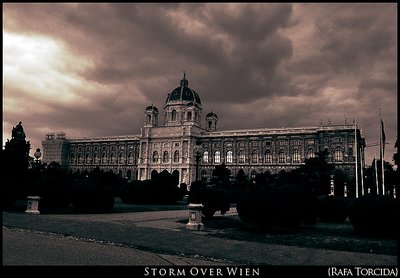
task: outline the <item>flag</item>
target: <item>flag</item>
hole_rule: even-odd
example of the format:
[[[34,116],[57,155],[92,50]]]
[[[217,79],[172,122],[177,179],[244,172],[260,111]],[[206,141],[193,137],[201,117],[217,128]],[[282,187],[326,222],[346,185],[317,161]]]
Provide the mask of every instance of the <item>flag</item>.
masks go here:
[[[384,124],[382,118],[381,121],[381,135],[382,151],[382,157],[384,156],[385,144],[386,137],[385,135],[384,128]]]

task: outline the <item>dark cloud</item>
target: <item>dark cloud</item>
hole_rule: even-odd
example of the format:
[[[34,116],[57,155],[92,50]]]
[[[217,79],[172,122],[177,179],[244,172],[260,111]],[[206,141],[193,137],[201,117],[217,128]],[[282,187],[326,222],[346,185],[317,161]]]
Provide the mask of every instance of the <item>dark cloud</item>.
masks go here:
[[[22,55],[23,44],[8,43],[3,47],[4,59],[3,132],[7,134],[19,120],[24,120],[28,135],[37,145],[46,132],[52,130],[64,130],[71,136],[96,136],[138,134],[143,121],[143,109],[152,103],[162,110],[167,94],[179,85],[183,70],[187,72],[190,87],[200,94],[205,114],[212,110],[219,115],[219,128],[224,129],[288,126],[310,126],[329,121],[343,123],[346,116],[349,120],[356,117],[368,141],[377,141],[378,108],[381,107],[388,138],[393,146],[397,129],[396,104],[397,80],[397,4],[273,4],[261,3],[243,4],[212,3],[188,4],[123,3],[117,4],[7,4],[3,5],[3,32],[31,42],[40,38],[54,42],[54,49],[40,51],[40,61],[36,63]],[[32,51],[40,48],[35,44]]]

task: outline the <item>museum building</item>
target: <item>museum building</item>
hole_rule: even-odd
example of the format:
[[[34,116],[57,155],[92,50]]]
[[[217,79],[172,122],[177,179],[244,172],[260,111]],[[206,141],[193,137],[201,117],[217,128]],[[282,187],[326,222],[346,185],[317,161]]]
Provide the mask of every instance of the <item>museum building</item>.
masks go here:
[[[329,124],[312,127],[274,128],[265,128],[218,131],[218,115],[212,111],[203,116],[203,108],[199,94],[188,86],[185,74],[178,87],[168,94],[164,107],[164,124],[159,124],[159,109],[152,105],[147,107],[144,112],[144,123],[138,135],[80,138],[67,138],[64,132],[48,133],[43,141],[43,162],[48,163],[55,161],[60,163],[63,168],[75,171],[91,170],[97,167],[106,171],[111,170],[130,180],[135,179],[141,180],[150,179],[154,174],[166,171],[175,175],[180,183],[189,184],[196,179],[209,180],[216,165],[225,163],[234,178],[240,170],[251,179],[258,173],[277,173],[282,170],[289,171],[303,165],[306,158],[314,157],[317,152],[327,149],[329,153],[328,162],[341,169],[350,176],[354,176],[356,167],[360,169],[364,164],[364,156],[365,140],[356,124],[333,125]]]

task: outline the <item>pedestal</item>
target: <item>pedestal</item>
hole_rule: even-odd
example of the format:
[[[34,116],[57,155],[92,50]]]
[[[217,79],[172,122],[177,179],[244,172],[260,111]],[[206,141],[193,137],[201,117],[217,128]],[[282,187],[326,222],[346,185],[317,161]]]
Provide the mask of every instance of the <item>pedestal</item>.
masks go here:
[[[203,205],[201,204],[190,204],[188,205],[189,213],[189,221],[186,225],[186,228],[190,230],[204,230],[204,225],[202,222],[202,215],[201,211],[203,207]]]
[[[40,214],[40,211],[38,209],[40,197],[38,196],[28,196],[27,199],[27,211],[26,209],[25,213],[30,214]]]

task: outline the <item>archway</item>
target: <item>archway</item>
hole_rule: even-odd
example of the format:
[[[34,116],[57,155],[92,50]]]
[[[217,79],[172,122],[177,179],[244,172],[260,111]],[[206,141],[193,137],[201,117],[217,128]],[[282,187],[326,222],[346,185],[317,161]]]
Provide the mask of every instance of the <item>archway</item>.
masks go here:
[[[180,182],[179,177],[180,174],[178,170],[175,170],[172,172],[174,184],[179,185]]]
[[[157,178],[156,177],[158,173],[157,170],[152,170],[151,175],[151,179]]]

